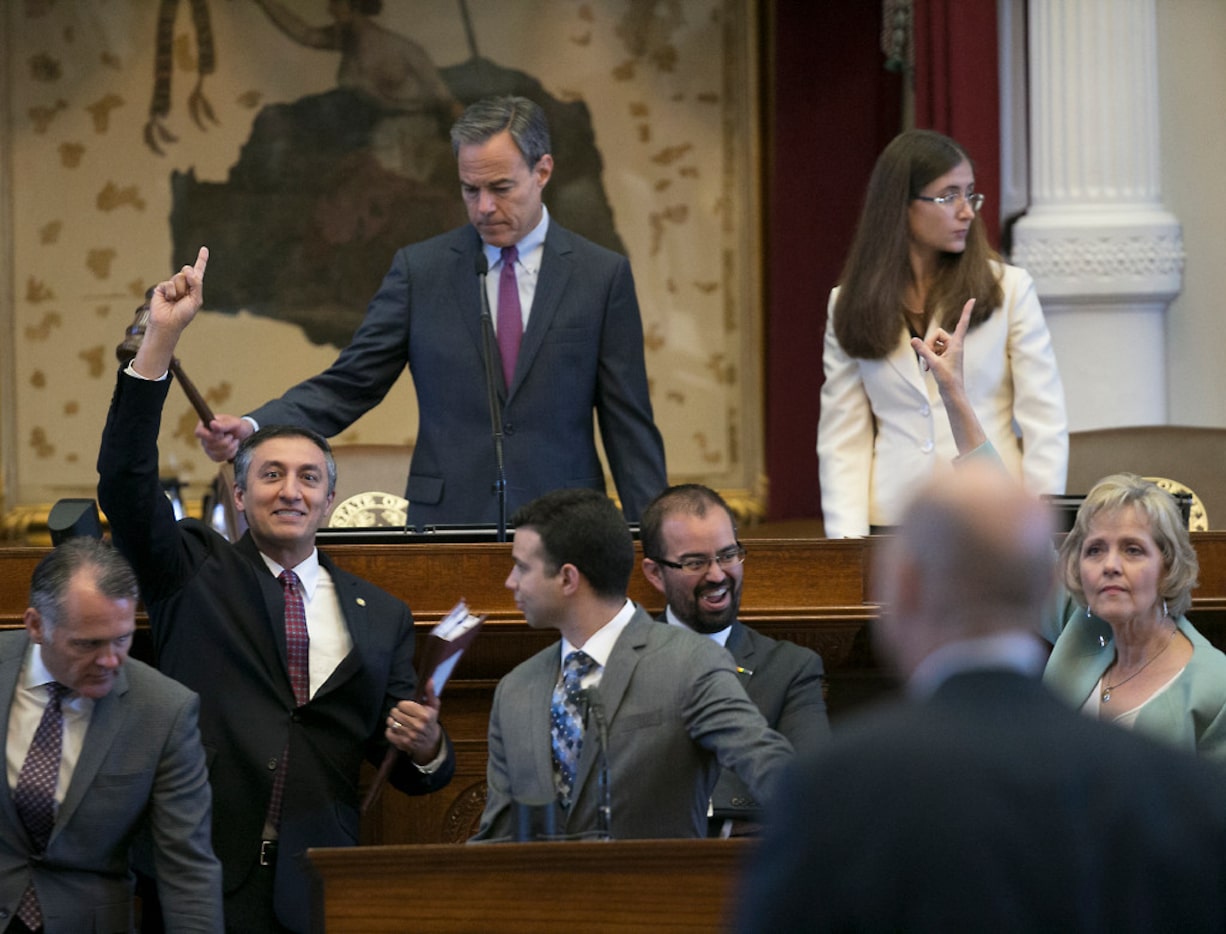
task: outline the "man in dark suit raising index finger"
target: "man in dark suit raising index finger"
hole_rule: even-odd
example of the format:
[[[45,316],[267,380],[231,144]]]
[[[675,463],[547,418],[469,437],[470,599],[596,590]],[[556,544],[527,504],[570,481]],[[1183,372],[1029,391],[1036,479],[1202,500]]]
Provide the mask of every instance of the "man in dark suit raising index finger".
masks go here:
[[[174,346],[201,306],[207,250],[202,249],[196,263],[154,288],[149,324],[136,358],[118,376],[98,459],[100,503],[109,518],[115,543],[137,569],[160,669],[201,695],[200,729],[207,752],[215,805],[213,845],[222,863],[228,931],[308,931],[311,902],[306,848],[355,845],[359,834],[358,783],[362,759],[380,764],[390,743],[402,751],[391,783],[407,793],[424,794],[446,785],[454,769],[454,754],[438,722],[438,697],[414,703],[413,618],[404,602],[336,566],[315,548],[315,536],[332,502],[337,472],[326,440],[307,429],[271,425],[246,439],[235,457],[235,505],[246,516],[249,531],[234,545],[194,518],[177,522],[158,482],[158,433]]]

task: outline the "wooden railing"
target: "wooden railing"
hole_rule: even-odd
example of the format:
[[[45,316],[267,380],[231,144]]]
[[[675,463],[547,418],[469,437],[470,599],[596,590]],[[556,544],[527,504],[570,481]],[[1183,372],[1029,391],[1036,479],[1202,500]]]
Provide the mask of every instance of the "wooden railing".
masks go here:
[[[340,566],[374,582],[410,603],[420,632],[425,632],[463,596],[474,610],[490,617],[481,635],[458,668],[442,699],[442,719],[457,748],[457,775],[449,786],[436,794],[412,799],[389,789],[363,822],[363,842],[373,844],[461,842],[471,831],[483,805],[488,715],[495,685],[512,667],[557,639],[556,632],[529,629],[503,584],[511,566],[509,544],[441,544],[421,545],[332,545],[326,549]],[[871,600],[872,555],[882,540],[756,539],[748,537],[741,619],[766,634],[805,645],[822,654],[828,676],[827,697],[832,720],[891,689],[893,682],[874,659],[868,625],[877,612]],[[1219,647],[1226,647],[1226,532],[1205,532],[1192,535],[1202,565],[1191,616],[1197,627]],[[21,625],[31,571],[45,548],[0,549],[0,627]],[[653,613],[662,610],[662,598],[635,569],[629,595]],[[134,653],[147,652],[147,639]]]

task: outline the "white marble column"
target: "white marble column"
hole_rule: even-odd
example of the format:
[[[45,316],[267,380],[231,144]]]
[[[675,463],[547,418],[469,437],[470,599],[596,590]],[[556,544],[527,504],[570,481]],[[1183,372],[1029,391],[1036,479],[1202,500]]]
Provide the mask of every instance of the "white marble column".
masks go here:
[[[1165,319],[1166,308],[1181,289],[1183,262],[1182,234],[1178,220],[1163,207],[1160,188],[1158,90],[1155,0],[1029,0],[1030,208],[1014,229],[1012,261],[1033,273],[1050,328],[1065,385],[1071,430],[1167,422]]]

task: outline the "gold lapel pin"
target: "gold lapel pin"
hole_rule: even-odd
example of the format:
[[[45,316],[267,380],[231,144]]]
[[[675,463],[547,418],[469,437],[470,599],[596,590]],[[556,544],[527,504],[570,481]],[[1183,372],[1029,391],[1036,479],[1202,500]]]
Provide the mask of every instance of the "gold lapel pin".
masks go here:
[[[360,606],[366,607],[366,602],[363,597],[356,598],[356,603]]]

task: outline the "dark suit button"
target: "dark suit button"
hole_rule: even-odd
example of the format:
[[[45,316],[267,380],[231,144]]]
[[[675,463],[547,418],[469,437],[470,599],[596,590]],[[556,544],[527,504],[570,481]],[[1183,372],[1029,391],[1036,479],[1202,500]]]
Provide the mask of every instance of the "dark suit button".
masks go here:
[[[2,908],[0,908],[0,920],[6,920],[10,917],[9,910]]]
[[[302,717],[299,711],[295,710],[291,716],[292,722],[301,722]]]
[[[275,758],[270,758],[267,763],[268,770],[273,771],[277,770],[278,764],[278,760]]]
[[[504,423],[503,428],[503,433],[508,436],[513,435],[515,430],[513,425],[509,423]]]

